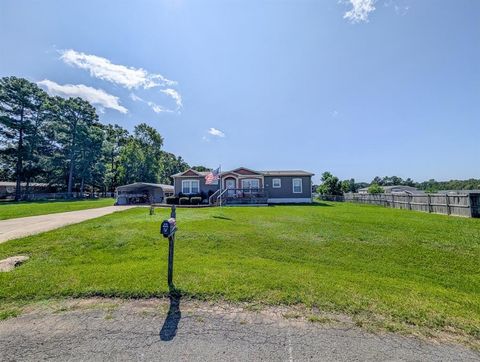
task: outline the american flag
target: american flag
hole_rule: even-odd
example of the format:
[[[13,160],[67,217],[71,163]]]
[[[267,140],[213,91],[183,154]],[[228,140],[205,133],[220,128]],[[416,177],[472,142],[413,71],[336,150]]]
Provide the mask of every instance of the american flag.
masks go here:
[[[205,184],[209,185],[218,183],[220,171],[220,167],[216,168],[218,169],[213,170],[205,176]]]

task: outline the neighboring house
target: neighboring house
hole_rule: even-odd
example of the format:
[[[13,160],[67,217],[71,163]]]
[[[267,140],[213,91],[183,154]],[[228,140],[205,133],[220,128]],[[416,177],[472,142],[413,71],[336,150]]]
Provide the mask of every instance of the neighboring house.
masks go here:
[[[16,182],[4,181],[0,181],[0,199],[15,196]],[[29,183],[29,193],[37,193],[41,192],[45,193],[45,192],[49,191],[50,186],[46,183]],[[21,181],[21,193],[24,193],[26,189],[26,183]]]
[[[117,187],[116,192],[116,204],[119,205],[135,204],[154,203],[163,203],[165,197],[173,195],[174,191],[174,187],[170,185],[137,182],[132,184]]]
[[[425,193],[421,190],[418,190],[417,188],[409,186],[397,185],[393,185],[395,186],[380,186],[384,191],[385,194],[401,193],[405,192],[415,194],[421,194]],[[363,194],[368,194],[368,191],[369,187],[365,187],[367,188],[362,188],[358,190],[358,193]]]
[[[174,183],[174,191],[176,195],[183,194],[187,195],[198,194],[203,194],[207,197],[210,196],[210,201],[214,203],[220,199],[227,204],[248,204],[253,203],[257,204],[278,203],[312,203],[312,183],[311,179],[314,174],[304,171],[297,170],[283,171],[258,171],[249,169],[244,167],[241,167],[230,171],[222,172],[219,177],[221,182],[214,185],[205,185],[205,177],[209,172],[199,172],[192,169],[173,175]]]

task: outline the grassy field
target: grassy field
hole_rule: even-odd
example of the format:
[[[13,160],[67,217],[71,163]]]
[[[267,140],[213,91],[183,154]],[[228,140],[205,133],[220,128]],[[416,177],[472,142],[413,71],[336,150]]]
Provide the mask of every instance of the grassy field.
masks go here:
[[[424,331],[441,331],[464,336],[473,340],[480,340],[480,220],[458,218],[364,205],[333,203],[322,203],[315,206],[293,206],[191,209],[179,209],[177,217],[179,228],[176,241],[174,282],[184,295],[199,298],[274,304],[297,304],[350,314],[361,324],[379,325],[388,330],[401,330],[409,326]],[[0,244],[0,258],[21,254],[31,255],[31,260],[11,273],[0,273],[0,303],[11,305],[16,302],[60,297],[103,296],[140,297],[164,296],[168,291],[166,280],[167,241],[159,235],[160,221],[168,216],[168,209],[157,209],[156,215],[148,216],[148,209],[138,208],[125,211],[39,235]]]
[[[114,204],[114,200],[111,198],[107,198],[103,199],[86,200],[66,201],[47,201],[25,202],[0,202],[0,220],[31,216],[40,215],[63,212],[110,206]]]

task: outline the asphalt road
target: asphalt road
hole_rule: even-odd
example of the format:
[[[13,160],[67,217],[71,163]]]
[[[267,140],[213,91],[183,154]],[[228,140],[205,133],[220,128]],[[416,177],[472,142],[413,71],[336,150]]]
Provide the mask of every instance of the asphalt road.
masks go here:
[[[379,335],[368,333],[347,323],[323,324],[289,318],[270,312],[251,312],[235,307],[203,304],[196,302],[173,302],[170,306],[167,300],[148,301],[112,302],[74,302],[68,306],[43,308],[31,311],[18,317],[0,322],[0,361],[36,361],[40,360],[67,361],[101,360],[122,361],[142,360],[151,361],[303,361],[307,360],[326,361],[480,361],[480,355],[460,345],[441,344],[390,334]]]
[[[0,243],[10,240],[55,229],[61,227],[110,214],[114,212],[125,210],[133,206],[108,206],[106,207],[66,212],[19,218],[3,220],[0,221]]]

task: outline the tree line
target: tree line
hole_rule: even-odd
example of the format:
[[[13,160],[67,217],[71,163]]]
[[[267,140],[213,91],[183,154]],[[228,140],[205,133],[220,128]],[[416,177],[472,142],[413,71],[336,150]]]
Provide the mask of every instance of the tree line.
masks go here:
[[[321,179],[321,184],[313,188],[322,195],[342,195],[351,192],[355,193],[361,188],[368,188],[369,193],[383,193],[383,186],[396,186],[398,185],[415,187],[426,192],[433,193],[442,190],[480,190],[480,179],[457,180],[443,181],[437,181],[433,179],[422,182],[414,182],[411,178],[403,179],[397,176],[386,176],[382,178],[377,176],[369,183],[362,182],[358,183],[355,179],[341,180],[329,172],[323,172]]]
[[[23,194],[28,194],[31,183],[47,183],[58,191],[65,191],[70,195],[74,192],[94,191],[99,192],[113,192],[117,186],[138,181],[172,184],[171,175],[188,169],[189,165],[180,157],[163,150],[163,137],[152,127],[144,123],[136,125],[132,134],[118,125],[100,123],[96,109],[88,102],[80,98],[64,98],[50,96],[35,84],[23,78],[11,77],[0,78],[0,180],[16,180],[15,199],[20,200]]]

